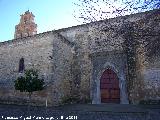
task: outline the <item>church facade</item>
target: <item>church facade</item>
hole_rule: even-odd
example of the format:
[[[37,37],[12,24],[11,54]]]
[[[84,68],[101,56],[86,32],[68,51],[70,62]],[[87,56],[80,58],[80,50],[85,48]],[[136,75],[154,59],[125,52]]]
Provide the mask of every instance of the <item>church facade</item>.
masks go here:
[[[45,80],[45,90],[34,92],[31,98],[32,105],[45,105],[46,101],[48,105],[56,105],[61,104],[63,100],[77,95],[81,102],[89,100],[93,104],[109,103],[128,104],[137,104],[143,100],[160,100],[160,21],[160,10],[154,10],[152,11],[114,18],[62,29],[45,32],[37,34],[37,26],[34,22],[34,16],[31,12],[27,11],[21,16],[20,24],[16,25],[14,39],[0,43],[0,103],[7,103],[26,104],[28,97],[26,93],[22,93],[14,89],[14,81],[18,76],[22,75],[25,70],[30,69],[37,69],[39,72],[39,76]]]

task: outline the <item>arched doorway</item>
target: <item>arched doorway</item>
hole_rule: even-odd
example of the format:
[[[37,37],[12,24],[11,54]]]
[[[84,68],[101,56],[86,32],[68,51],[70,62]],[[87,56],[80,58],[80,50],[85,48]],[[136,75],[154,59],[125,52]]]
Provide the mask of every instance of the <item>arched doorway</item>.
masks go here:
[[[101,103],[120,103],[120,96],[119,81],[117,75],[113,70],[109,69],[108,69],[104,71],[100,79],[100,85],[101,99]]]

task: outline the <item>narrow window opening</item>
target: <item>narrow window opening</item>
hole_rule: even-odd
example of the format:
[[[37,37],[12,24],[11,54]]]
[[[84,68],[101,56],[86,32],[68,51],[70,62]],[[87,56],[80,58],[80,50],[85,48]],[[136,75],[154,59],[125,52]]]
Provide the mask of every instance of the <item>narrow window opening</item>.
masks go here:
[[[19,73],[22,73],[24,70],[24,58],[21,58],[19,62]]]

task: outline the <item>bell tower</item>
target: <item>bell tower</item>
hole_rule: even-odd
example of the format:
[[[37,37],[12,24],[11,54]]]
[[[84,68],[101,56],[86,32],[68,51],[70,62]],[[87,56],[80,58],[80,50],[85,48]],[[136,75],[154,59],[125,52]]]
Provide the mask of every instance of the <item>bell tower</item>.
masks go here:
[[[31,35],[37,34],[37,24],[35,24],[34,19],[35,16],[29,11],[29,10],[24,13],[26,14],[22,14],[21,17],[19,24],[15,26],[15,31],[14,38],[17,39],[15,38],[20,38],[28,36],[33,36]]]

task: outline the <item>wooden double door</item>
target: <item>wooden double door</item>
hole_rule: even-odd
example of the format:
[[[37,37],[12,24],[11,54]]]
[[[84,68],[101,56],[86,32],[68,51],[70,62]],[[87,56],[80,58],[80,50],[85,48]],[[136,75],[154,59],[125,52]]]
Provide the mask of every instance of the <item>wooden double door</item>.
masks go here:
[[[109,69],[108,69],[104,71],[100,79],[100,83],[101,99],[101,103],[120,103],[120,95],[119,82],[118,78],[116,74],[113,70]]]

